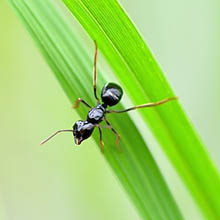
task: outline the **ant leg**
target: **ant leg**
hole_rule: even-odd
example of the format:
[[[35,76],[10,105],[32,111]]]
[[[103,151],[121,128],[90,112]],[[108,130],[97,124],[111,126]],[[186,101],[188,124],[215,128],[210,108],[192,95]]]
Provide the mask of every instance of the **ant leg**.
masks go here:
[[[98,97],[97,98],[96,89],[97,74],[97,53],[98,51],[96,41],[94,41],[95,45],[95,51],[94,60],[93,75],[93,83],[94,95],[98,103],[100,103],[100,101]]]
[[[101,151],[104,152],[104,143],[102,139],[102,132],[100,127],[98,126],[97,126],[99,130],[100,137]]]
[[[72,107],[74,108],[78,108],[81,101],[84,105],[85,105],[91,109],[92,107],[83,100],[80,98],[79,97],[76,101],[74,106]]]
[[[116,136],[116,147],[117,147],[120,152],[121,150],[119,146],[118,146],[120,138],[120,136],[118,132],[113,128],[109,121],[105,118],[104,119],[105,121],[109,127],[113,132]]]
[[[118,110],[120,111],[114,110],[109,110],[105,112],[107,113],[122,113],[137,109],[142,108],[157,106],[165,103],[169,101],[178,99],[178,97],[170,97],[172,98],[168,98],[154,103],[148,103],[140,105],[135,106],[124,110]]]

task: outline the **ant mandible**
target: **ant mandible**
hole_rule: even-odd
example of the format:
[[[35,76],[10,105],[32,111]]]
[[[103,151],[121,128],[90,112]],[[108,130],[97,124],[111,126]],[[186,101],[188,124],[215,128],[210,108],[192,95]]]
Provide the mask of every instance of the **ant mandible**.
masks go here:
[[[102,89],[101,94],[102,104],[96,94],[97,67],[97,50],[98,52],[96,41],[95,44],[94,66],[93,77],[93,87],[94,95],[97,101],[97,105],[94,108],[87,103],[87,102],[80,98],[77,99],[73,108],[78,108],[80,103],[82,103],[91,110],[88,112],[87,119],[83,121],[84,120],[78,120],[73,126],[73,130],[59,130],[54,133],[41,143],[41,146],[48,141],[53,137],[59,133],[64,132],[72,132],[74,137],[75,144],[80,145],[83,141],[91,136],[94,129],[96,127],[98,128],[100,136],[100,141],[102,152],[104,148],[104,143],[102,139],[102,132],[101,128],[104,128],[100,124],[103,120],[106,122],[107,126],[104,127],[111,129],[116,136],[116,146],[118,145],[120,137],[119,133],[114,129],[106,118],[106,114],[113,113],[122,113],[137,109],[155,106],[163,104],[171,100],[177,99],[177,97],[173,97],[169,98],[153,103],[148,103],[140,105],[135,106],[124,110],[107,110],[107,107],[116,105],[122,99],[123,91],[121,87],[115,83],[111,82],[106,84]]]

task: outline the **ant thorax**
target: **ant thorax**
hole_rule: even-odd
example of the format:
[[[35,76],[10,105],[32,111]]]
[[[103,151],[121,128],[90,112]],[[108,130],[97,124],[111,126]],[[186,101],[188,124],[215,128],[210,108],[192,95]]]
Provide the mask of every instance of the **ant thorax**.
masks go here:
[[[98,124],[99,123],[103,120],[106,110],[102,105],[98,104],[96,107],[91,109],[88,113],[87,117],[87,121],[94,124]]]

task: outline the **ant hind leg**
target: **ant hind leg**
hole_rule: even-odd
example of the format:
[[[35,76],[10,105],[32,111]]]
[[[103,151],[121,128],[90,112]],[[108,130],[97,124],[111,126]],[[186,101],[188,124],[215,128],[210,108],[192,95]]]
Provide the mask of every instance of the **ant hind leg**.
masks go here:
[[[122,113],[137,109],[142,108],[157,106],[163,104],[172,100],[175,100],[179,98],[177,97],[170,97],[172,98],[168,98],[157,102],[152,103],[148,103],[140,105],[135,106],[127,109],[116,111],[118,110],[107,110],[106,113]]]
[[[100,101],[98,97],[97,98],[96,89],[97,74],[97,56],[98,50],[96,41],[94,41],[95,45],[95,52],[94,59],[93,74],[93,85],[94,95],[98,103],[100,103]]]

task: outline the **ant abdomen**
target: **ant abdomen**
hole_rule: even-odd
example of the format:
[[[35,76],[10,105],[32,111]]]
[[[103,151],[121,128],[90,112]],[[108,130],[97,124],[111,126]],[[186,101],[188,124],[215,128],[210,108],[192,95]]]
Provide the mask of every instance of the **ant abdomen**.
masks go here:
[[[101,96],[103,103],[109,106],[113,106],[117,104],[121,99],[123,94],[123,92],[122,88],[118,85],[114,83],[110,82],[111,83],[107,83],[103,88],[101,94]]]

